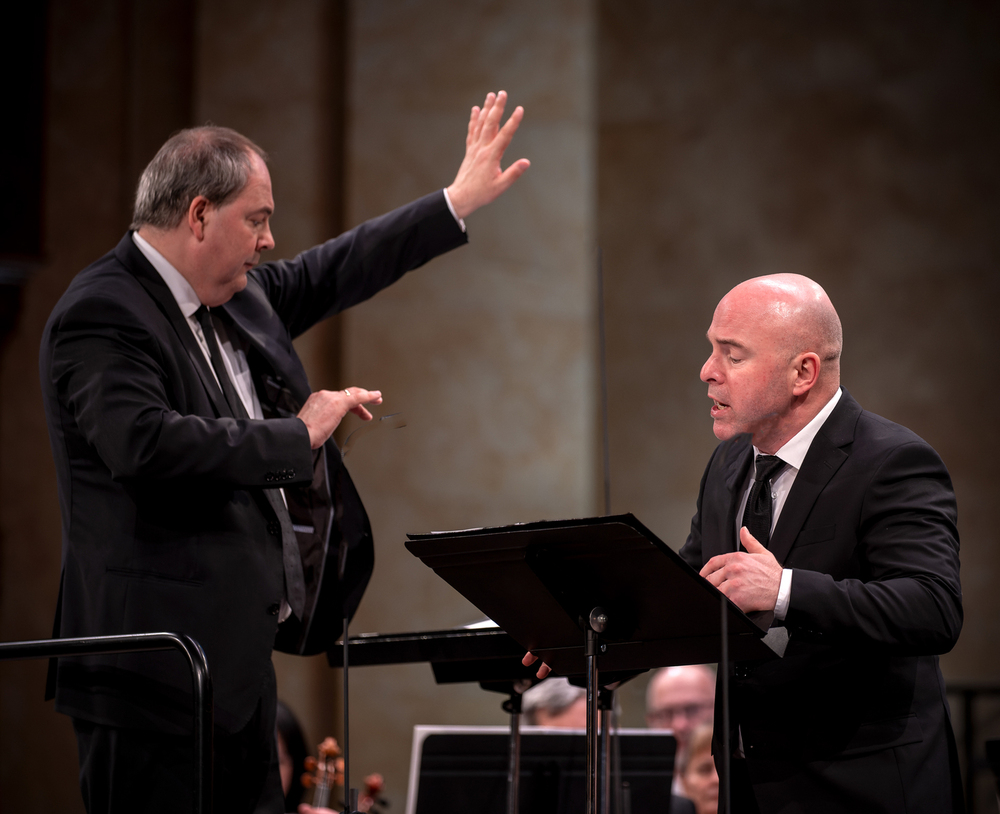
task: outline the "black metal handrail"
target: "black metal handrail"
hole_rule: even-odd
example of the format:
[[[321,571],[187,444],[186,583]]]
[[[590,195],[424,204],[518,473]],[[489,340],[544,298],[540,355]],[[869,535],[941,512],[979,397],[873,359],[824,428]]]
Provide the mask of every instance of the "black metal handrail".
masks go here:
[[[102,655],[131,652],[160,651],[174,649],[181,651],[186,657],[191,671],[194,713],[195,794],[196,810],[199,814],[209,814],[212,809],[212,767],[213,707],[211,679],[206,657],[200,643],[185,634],[160,632],[149,633],[24,641],[0,643],[0,661],[24,659],[90,655]]]

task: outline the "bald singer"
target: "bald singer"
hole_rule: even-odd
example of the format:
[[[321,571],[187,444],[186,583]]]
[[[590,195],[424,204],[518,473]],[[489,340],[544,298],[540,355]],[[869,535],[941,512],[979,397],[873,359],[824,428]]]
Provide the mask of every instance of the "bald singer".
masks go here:
[[[718,445],[704,475],[690,534],[680,554],[745,612],[770,611],[788,638],[783,658],[761,663],[736,663],[730,670],[733,812],[959,812],[964,810],[956,749],[938,656],[955,646],[962,623],[956,502],[949,474],[937,453],[912,431],[864,410],[840,384],[842,324],[827,294],[816,282],[799,275],[781,274],[748,280],[730,291],[717,306],[707,335],[712,351],[700,374],[707,387]],[[721,759],[721,718],[717,715],[714,754]]]

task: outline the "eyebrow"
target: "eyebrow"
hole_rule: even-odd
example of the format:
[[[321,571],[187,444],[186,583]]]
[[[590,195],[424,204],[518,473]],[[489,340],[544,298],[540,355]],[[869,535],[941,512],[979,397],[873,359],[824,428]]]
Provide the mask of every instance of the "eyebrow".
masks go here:
[[[715,341],[715,344],[728,346],[742,350],[748,350],[748,347],[744,344],[734,339],[721,338]],[[706,333],[706,339],[707,337],[711,343],[713,341],[710,336]]]

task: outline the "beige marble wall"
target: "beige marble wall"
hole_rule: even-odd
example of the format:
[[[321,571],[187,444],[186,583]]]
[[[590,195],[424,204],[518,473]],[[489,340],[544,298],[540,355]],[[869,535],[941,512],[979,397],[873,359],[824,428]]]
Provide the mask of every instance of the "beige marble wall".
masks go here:
[[[229,126],[248,136],[268,152],[275,206],[272,227],[276,245],[269,258],[288,257],[338,234],[340,139],[336,131],[342,98],[337,65],[343,58],[342,22],[334,4],[317,0],[251,5],[233,0],[200,3],[196,29],[194,121]],[[325,657],[299,658],[278,653],[274,655],[279,694],[298,716],[311,750],[337,727],[338,674],[327,668]],[[296,341],[296,347],[307,368],[314,388],[333,386],[340,353],[337,325],[328,323],[315,328]]]
[[[345,320],[345,383],[381,388],[387,398],[382,412],[403,411],[408,427],[365,437],[346,460],[370,513],[376,542],[376,570],[352,629],[391,632],[451,627],[479,619],[478,612],[403,548],[406,533],[591,514],[595,495],[593,281],[594,268],[593,5],[576,2],[455,3],[352,3],[349,109],[348,216],[351,224],[449,184],[461,160],[469,109],[490,90],[505,89],[527,112],[507,159],[529,156],[533,167],[504,198],[468,219],[470,245],[434,262],[348,314]],[[419,723],[502,723],[501,698],[474,685],[435,686],[429,665],[359,669],[353,673],[351,715],[356,772],[381,771],[387,776],[394,809],[403,805],[412,725]]]

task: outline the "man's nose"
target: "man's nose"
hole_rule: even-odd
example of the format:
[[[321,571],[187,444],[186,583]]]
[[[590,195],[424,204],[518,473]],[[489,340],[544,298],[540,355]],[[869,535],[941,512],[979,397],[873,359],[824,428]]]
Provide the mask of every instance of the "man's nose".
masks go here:
[[[702,368],[700,374],[700,378],[703,382],[718,381],[717,371],[714,354],[707,359]]]
[[[259,252],[266,251],[274,248],[275,243],[269,225],[258,239],[257,250]]]

